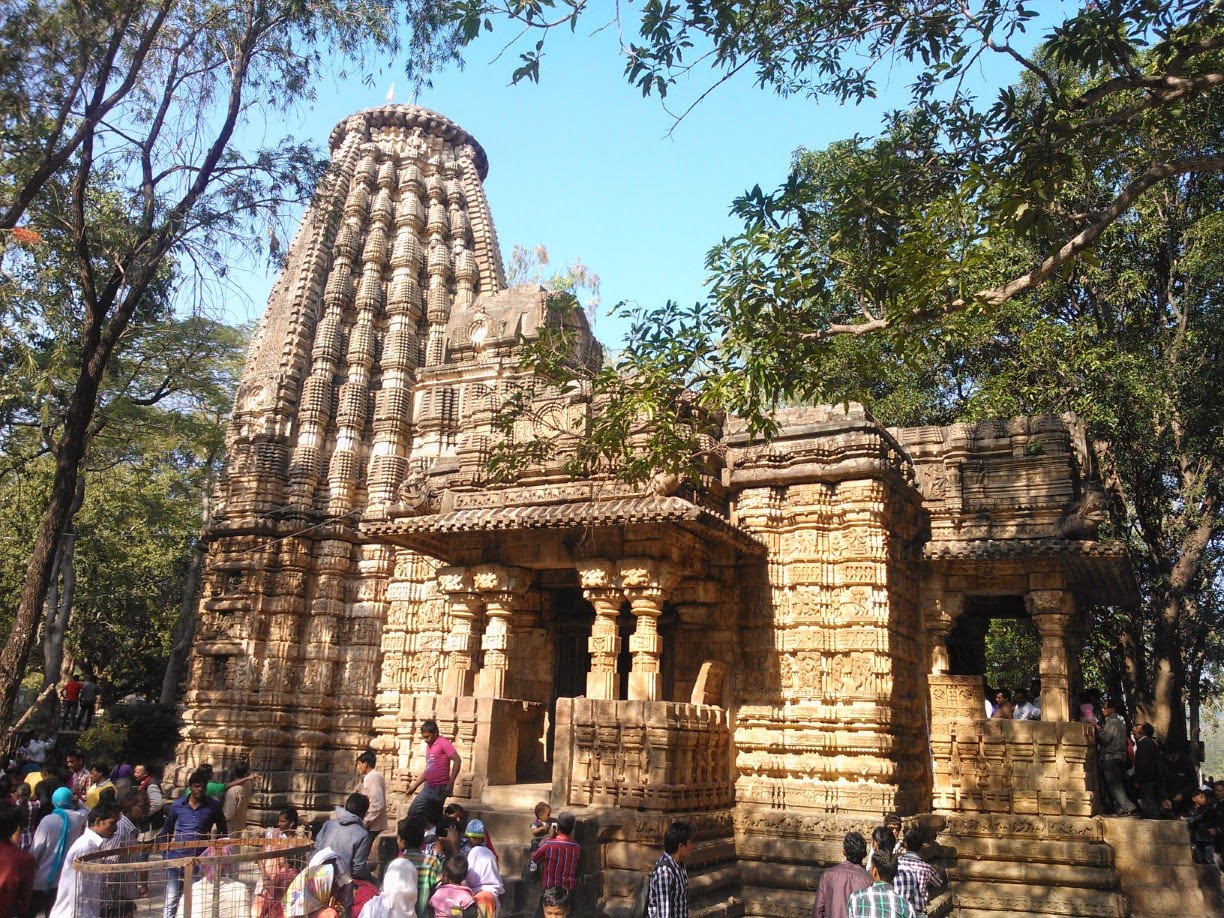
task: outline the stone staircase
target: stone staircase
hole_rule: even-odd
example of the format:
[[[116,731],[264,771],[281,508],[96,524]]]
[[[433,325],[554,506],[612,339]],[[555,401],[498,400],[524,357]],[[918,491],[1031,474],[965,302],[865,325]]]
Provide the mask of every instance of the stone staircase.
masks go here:
[[[534,817],[534,806],[541,801],[549,802],[552,787],[550,783],[494,786],[484,788],[481,803],[468,807],[470,815],[483,821],[497,850],[506,891],[502,898],[499,918],[534,918],[542,889],[538,873],[530,873],[530,824]]]
[[[1191,847],[1186,823],[1180,820],[1152,820],[1132,818],[1107,818],[1102,820],[1105,840],[1111,845],[1122,891],[1129,900],[1131,918],[1213,918],[1220,915],[1220,872],[1207,865],[1196,865],[1192,862]]]

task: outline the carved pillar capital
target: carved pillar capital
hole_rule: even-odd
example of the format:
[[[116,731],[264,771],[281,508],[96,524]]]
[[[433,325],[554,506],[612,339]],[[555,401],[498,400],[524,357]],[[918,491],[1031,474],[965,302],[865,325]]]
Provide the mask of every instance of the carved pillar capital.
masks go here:
[[[618,563],[618,578],[620,585],[627,589],[655,589],[669,592],[680,579],[680,573],[672,564],[655,559],[639,558],[637,559],[624,559]]]
[[[435,576],[439,591],[446,594],[466,592],[473,592],[471,567],[449,566],[438,567]]]
[[[493,593],[520,595],[526,592],[532,581],[532,575],[530,571],[519,568],[500,565],[480,565],[471,568],[471,576],[472,588],[477,592],[488,594]]]
[[[606,561],[600,561],[584,560],[577,563],[577,571],[581,587],[585,590],[615,587],[619,585],[619,576],[616,564]]]

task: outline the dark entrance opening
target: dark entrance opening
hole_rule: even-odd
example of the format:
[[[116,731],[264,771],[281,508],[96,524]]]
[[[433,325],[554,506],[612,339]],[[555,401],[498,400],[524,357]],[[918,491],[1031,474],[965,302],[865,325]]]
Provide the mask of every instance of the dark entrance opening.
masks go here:
[[[1040,651],[1040,636],[1025,607],[1022,595],[1002,596],[966,596],[964,611],[948,636],[949,673],[953,675],[979,675],[984,677],[988,689],[1028,689],[1032,679],[1038,675]]]
[[[594,607],[583,598],[581,589],[573,586],[553,590],[551,608],[552,613],[550,626],[554,639],[553,684],[546,740],[546,754],[551,763],[553,749],[556,699],[564,697],[578,697],[586,695],[586,681],[590,666],[589,639],[595,617]]]

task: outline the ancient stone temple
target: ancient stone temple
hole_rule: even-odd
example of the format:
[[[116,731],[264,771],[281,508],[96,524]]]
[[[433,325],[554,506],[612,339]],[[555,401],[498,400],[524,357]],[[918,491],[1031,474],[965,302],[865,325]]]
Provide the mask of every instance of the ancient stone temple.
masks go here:
[[[508,785],[535,785],[583,821],[582,916],[629,907],[669,819],[684,814],[697,828],[698,846],[690,867],[695,915],[810,916],[821,867],[841,860],[841,835],[895,812],[938,837],[955,884],[938,908],[966,915],[1127,915],[1125,886],[1099,814],[1093,736],[1068,710],[1089,606],[1132,601],[1135,589],[1121,547],[1096,540],[1098,498],[1086,452],[1060,418],[1040,417],[938,428],[885,429],[857,406],[786,411],[778,438],[763,445],[728,424],[717,464],[697,489],[658,480],[644,490],[606,479],[574,481],[545,461],[508,484],[491,484],[486,469],[497,414],[521,379],[520,348],[547,328],[569,324],[576,362],[597,365],[603,355],[581,316],[560,312],[541,288],[508,289],[483,183],[489,164],[478,142],[442,115],[399,104],[355,114],[331,133],[332,175],[305,218],[254,341],[231,421],[213,528],[179,766],[250,756],[263,778],[255,802],[266,814],[286,803],[323,813],[355,787],[354,756],[374,747],[401,813],[406,789],[422,764],[418,724],[433,716],[464,758],[457,794],[479,810]],[[1041,722],[985,720],[981,663],[986,626],[995,617],[1031,617],[1041,634]],[[579,430],[594,405],[578,390],[545,394],[513,436]]]

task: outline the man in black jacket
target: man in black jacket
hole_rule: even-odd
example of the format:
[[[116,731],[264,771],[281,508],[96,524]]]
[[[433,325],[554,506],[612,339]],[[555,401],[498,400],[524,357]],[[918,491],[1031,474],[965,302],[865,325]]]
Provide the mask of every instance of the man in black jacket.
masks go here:
[[[1162,791],[1160,785],[1161,758],[1154,737],[1154,729],[1150,723],[1134,724],[1132,732],[1136,740],[1134,770],[1134,782],[1138,791],[1139,805],[1144,818],[1161,818]]]

